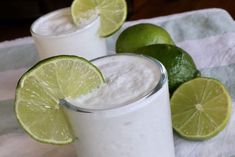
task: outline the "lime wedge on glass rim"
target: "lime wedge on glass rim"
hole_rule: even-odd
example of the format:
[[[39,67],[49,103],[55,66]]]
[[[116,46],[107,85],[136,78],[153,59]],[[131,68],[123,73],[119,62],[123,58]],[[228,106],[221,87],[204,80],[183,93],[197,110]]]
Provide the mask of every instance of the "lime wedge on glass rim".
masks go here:
[[[59,104],[59,100],[67,97],[74,98],[80,95],[85,94],[104,83],[103,77],[100,71],[92,64],[83,58],[75,56],[70,56],[62,55],[60,56],[52,57],[41,61],[34,66],[23,75],[19,81],[16,89],[15,110],[17,118],[20,123],[27,133],[28,133],[35,139],[41,142],[55,144],[64,144],[71,143],[74,138],[69,125],[61,107]]]
[[[104,37],[112,34],[118,30],[121,27],[125,20],[127,15],[127,5],[125,0],[74,0],[71,6],[71,12],[73,20],[76,25],[80,25],[81,24],[85,21],[90,19],[93,17],[98,15],[100,18],[101,25],[99,29],[99,34]]]
[[[198,140],[205,140],[210,138],[216,135],[225,128],[226,124],[227,124],[231,114],[232,106],[231,98],[228,92],[224,86],[220,81],[210,78],[197,78],[183,84],[178,88],[176,90],[173,94],[171,98],[171,107],[173,127],[176,132],[187,139]]]

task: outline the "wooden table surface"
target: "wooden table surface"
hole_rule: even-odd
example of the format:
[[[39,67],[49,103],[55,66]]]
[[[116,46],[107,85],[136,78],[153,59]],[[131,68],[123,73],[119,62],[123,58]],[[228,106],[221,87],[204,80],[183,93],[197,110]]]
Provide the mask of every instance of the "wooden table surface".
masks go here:
[[[128,2],[129,12],[127,20],[135,20],[139,19],[155,17],[172,14],[177,13],[194,10],[206,8],[222,8],[228,11],[232,16],[235,20],[235,1],[233,0],[127,0]],[[30,32],[29,31],[31,23],[37,18],[30,19],[26,18],[24,19],[0,19],[0,41],[9,40],[26,36],[30,36]],[[59,8],[63,5],[58,5]],[[68,6],[66,5],[66,3],[64,7]]]

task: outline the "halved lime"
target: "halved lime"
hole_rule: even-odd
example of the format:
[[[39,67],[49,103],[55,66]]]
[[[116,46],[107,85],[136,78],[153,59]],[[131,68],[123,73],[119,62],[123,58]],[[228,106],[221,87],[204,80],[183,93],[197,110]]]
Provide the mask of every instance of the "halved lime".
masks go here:
[[[127,15],[127,5],[125,0],[74,0],[71,6],[71,12],[73,20],[76,25],[80,25],[81,24],[85,21],[93,18],[93,17],[98,15],[100,17],[101,25],[99,31],[100,36],[108,36],[115,32],[116,31],[121,27],[125,20]]]
[[[172,114],[173,128],[182,136],[188,139],[199,140],[204,140],[214,136],[224,129],[228,121],[231,114],[231,98],[228,92],[220,81],[210,78],[196,78],[181,85],[174,93],[171,98],[171,108]]]
[[[19,81],[16,90],[15,109],[17,118],[22,126],[32,137],[41,142],[56,144],[65,144],[73,141],[73,137],[69,125],[59,104],[59,99],[67,98],[69,97],[74,98],[87,93],[93,89],[101,85],[104,81],[103,77],[100,71],[93,65],[83,58],[75,56],[69,56],[63,55],[61,56],[52,57],[41,61],[24,74]]]

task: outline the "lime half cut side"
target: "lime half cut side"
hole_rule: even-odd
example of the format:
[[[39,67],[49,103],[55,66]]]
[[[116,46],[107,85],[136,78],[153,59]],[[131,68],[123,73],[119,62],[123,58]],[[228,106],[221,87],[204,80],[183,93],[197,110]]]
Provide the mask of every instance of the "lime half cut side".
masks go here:
[[[80,25],[85,22],[90,20],[97,16],[101,17],[100,18],[100,23],[101,25],[99,29],[99,34],[104,37],[112,34],[115,32],[121,27],[125,20],[127,15],[127,5],[125,0],[74,0],[71,6],[71,12],[74,23],[79,26]]]
[[[171,98],[171,110],[172,114],[173,128],[182,136],[188,139],[197,140],[204,140],[217,135],[220,131],[224,129],[228,121],[231,114],[232,107],[231,98],[228,92],[220,81],[210,78],[196,78],[181,85],[173,94]]]
[[[72,132],[61,107],[59,104],[59,100],[67,97],[74,98],[87,93],[93,89],[99,87],[104,81],[102,74],[96,67],[84,59],[76,56],[65,56],[58,56],[49,58],[41,61],[24,74],[19,81],[16,90],[15,109],[17,118],[24,129],[35,139],[41,142],[55,144],[64,144],[71,143],[73,140]]]

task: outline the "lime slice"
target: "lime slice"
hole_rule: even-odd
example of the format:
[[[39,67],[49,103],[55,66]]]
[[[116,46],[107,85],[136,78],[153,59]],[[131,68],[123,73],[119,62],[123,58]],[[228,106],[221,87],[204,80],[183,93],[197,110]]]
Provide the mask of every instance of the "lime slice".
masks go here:
[[[99,15],[101,23],[101,26],[99,30],[99,34],[104,37],[110,35],[116,31],[121,27],[125,20],[127,15],[127,5],[125,0],[74,0],[71,6],[71,12],[73,20],[76,25],[80,25],[85,22],[83,21],[88,21],[98,15]]]
[[[19,81],[16,90],[15,109],[17,118],[24,129],[35,139],[41,142],[56,144],[65,144],[73,142],[73,137],[70,128],[59,103],[59,99],[68,98],[74,98],[87,93],[93,89],[96,88],[104,82],[103,76],[97,68],[86,60],[76,56],[58,56],[50,58],[41,61],[24,74]]]
[[[229,119],[231,112],[231,98],[229,94],[221,82],[217,80],[209,78],[196,78],[181,85],[174,93],[171,98],[171,108],[172,114],[173,128],[182,136],[188,139],[199,140],[204,140],[214,136],[224,129]]]

